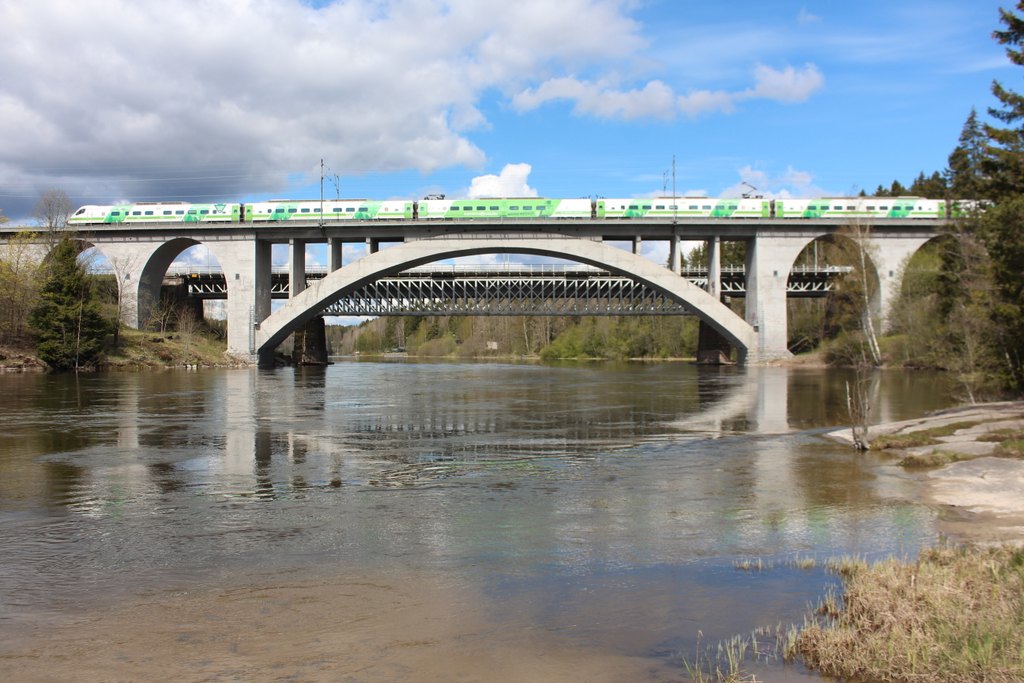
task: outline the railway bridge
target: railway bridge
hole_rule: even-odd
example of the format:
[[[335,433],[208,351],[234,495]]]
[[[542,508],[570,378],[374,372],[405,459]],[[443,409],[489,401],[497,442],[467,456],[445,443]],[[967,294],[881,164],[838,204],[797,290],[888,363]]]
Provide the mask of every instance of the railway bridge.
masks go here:
[[[201,243],[217,259],[224,277],[229,353],[251,362],[270,363],[276,347],[290,335],[358,290],[424,265],[459,257],[486,254],[526,254],[563,259],[631,280],[697,316],[736,349],[739,362],[761,363],[787,357],[786,298],[794,263],[805,247],[815,240],[842,231],[848,223],[834,219],[783,220],[766,218],[523,219],[484,220],[290,221],[283,223],[197,223],[97,224],[75,235],[93,246],[110,261],[127,307],[124,323],[135,328],[146,322],[159,299],[162,281],[173,261],[185,250]],[[872,225],[861,225],[878,284],[875,310],[883,320],[899,285],[901,263],[938,234],[945,218],[879,219]],[[745,315],[738,315],[722,302],[721,244],[730,241],[745,242]],[[274,311],[271,305],[273,291],[272,246],[286,243],[290,251],[288,301]],[[706,273],[700,287],[685,276],[681,266],[683,242],[704,242],[707,255]],[[325,277],[307,280],[306,247],[312,244],[327,245],[328,263]],[[653,240],[668,243],[668,261],[660,265],[641,255],[642,244]],[[344,243],[365,243],[367,255],[349,263],[341,263]],[[17,229],[0,225],[0,240],[9,237]]]

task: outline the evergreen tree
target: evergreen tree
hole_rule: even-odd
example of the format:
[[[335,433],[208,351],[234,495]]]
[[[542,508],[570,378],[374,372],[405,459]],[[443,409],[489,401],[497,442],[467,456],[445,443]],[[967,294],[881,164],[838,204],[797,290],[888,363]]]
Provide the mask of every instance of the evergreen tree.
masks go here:
[[[979,199],[985,197],[983,165],[987,154],[987,141],[976,111],[973,107],[962,129],[957,146],[949,156],[947,173],[950,196],[954,199]]]
[[[996,199],[1010,195],[1024,194],[1024,96],[1006,88],[998,81],[993,81],[992,92],[1002,105],[998,108],[989,108],[989,114],[1009,126],[1004,127],[988,124],[984,126],[985,135],[989,138],[988,155],[985,165],[986,170],[990,171],[992,198]],[[1024,40],[1024,20],[1012,11],[1000,9],[1000,19],[1007,29],[993,31],[993,37],[1000,43],[1007,46],[1006,52],[1013,64],[1024,65],[1024,52],[1019,48]],[[1017,3],[1017,11],[1024,11],[1024,0]]]
[[[98,303],[93,299],[90,283],[83,266],[77,261],[78,249],[75,243],[65,235],[56,245],[48,265],[49,272],[40,291],[40,302],[30,315],[30,324],[36,333],[38,357],[57,371],[90,367],[98,362],[105,336],[111,331],[111,326],[99,311]]]

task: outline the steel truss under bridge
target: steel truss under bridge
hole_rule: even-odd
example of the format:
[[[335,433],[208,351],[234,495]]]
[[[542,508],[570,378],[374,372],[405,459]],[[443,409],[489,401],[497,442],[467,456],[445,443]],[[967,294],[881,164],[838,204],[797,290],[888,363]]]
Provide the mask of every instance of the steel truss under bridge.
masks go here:
[[[380,279],[342,297],[323,311],[323,315],[342,316],[435,315],[447,316],[464,315],[523,315],[546,316],[585,315],[680,315],[690,312],[685,306],[640,283],[624,277],[597,272],[543,276],[534,275],[529,278],[496,275],[476,276],[461,274],[457,276],[404,274],[394,277]]]

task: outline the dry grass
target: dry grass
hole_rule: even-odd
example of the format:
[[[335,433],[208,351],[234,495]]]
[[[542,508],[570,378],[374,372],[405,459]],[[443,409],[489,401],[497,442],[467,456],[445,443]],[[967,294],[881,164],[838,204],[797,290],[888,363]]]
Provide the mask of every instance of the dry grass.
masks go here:
[[[975,426],[981,423],[976,421],[964,421],[931,428],[902,433],[880,435],[871,441],[870,450],[902,449],[939,444],[938,437],[954,435],[958,430]]]
[[[929,453],[921,454],[910,454],[901,459],[898,463],[901,466],[907,468],[929,468],[940,467],[955,462],[972,459],[977,456],[968,455],[950,451],[940,451],[934,450]]]
[[[883,682],[950,681],[1005,683],[1024,681],[1024,549],[1009,547],[984,549],[938,549],[926,551],[913,564],[890,560],[871,565],[852,561],[840,567],[845,586],[840,606],[834,594],[823,601],[818,622],[804,625],[794,647],[808,665],[837,678]]]

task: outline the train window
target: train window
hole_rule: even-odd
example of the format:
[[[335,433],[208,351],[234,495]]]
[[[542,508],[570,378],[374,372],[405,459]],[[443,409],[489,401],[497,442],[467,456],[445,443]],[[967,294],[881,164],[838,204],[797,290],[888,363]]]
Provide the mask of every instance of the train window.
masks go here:
[[[210,213],[208,209],[203,209],[199,211],[201,215],[206,215]]]
[[[313,213],[320,213],[321,211],[319,207],[315,207],[314,209],[313,207]]]
[[[338,213],[343,211],[342,207],[333,207],[332,211],[335,213]]]
[[[141,211],[133,211],[131,214],[136,216],[141,215]]]
[[[669,205],[669,210],[674,210],[672,211],[678,210],[679,207],[676,205]]]
[[[176,210],[175,213],[175,215],[184,215],[184,211],[182,210]]]
[[[112,211],[111,214],[111,216],[117,217],[121,215],[119,211]]]
[[[85,208],[81,208],[74,214],[77,216],[82,214],[85,212]]]
[[[866,210],[870,211],[874,211],[875,209],[876,208],[872,205],[868,205],[866,208]]]
[[[346,207],[345,211],[348,212],[353,212],[355,211],[354,207]]]
[[[298,213],[297,212],[297,208],[290,208],[286,211],[290,214]]]
[[[643,205],[642,209],[643,208],[645,210],[649,210],[652,208],[651,205]]]
[[[311,210],[307,207],[303,207],[305,208],[301,208],[300,212],[303,213],[309,213],[310,211]]]
[[[196,215],[197,211],[194,209],[189,209],[188,212],[189,215]]]
[[[472,211],[474,207],[470,206],[466,206],[462,208],[462,210],[467,211]],[[453,209],[459,208],[457,207],[453,207]]]
[[[844,208],[840,205],[836,205],[832,207],[834,209],[832,210],[842,211],[843,209]]]
[[[167,216],[172,215],[172,211],[168,210],[164,210],[161,214]]]
[[[703,208],[703,210],[710,210],[712,209],[711,205],[704,205]]]
[[[152,210],[148,210],[144,212],[144,215],[150,216],[154,215],[154,212]]]
[[[524,211],[529,211],[533,210],[533,206],[531,205],[524,205],[523,208]]]
[[[634,210],[638,209],[638,205],[629,205],[629,209]]]
[[[698,205],[689,205],[688,208],[688,210],[696,210],[698,209]]]
[[[458,206],[454,206],[454,205],[450,207],[451,212],[452,211],[456,211],[460,210],[460,207]]]
[[[847,206],[846,209],[848,211],[854,211],[856,207],[852,206]]]
[[[497,206],[491,206],[490,209],[492,211],[499,211],[501,207]]]
[[[654,207],[658,210],[664,210],[666,206],[662,205],[657,205]]]
[[[368,211],[367,207],[359,207],[358,210],[358,212],[366,212]]]
[[[512,206],[510,206],[509,209],[511,211],[519,211],[519,207],[514,205]]]

